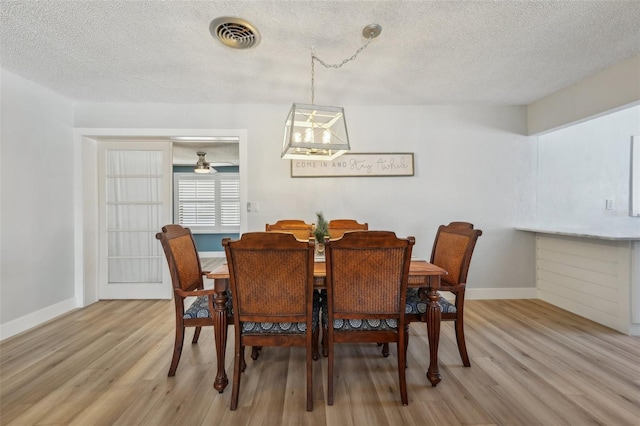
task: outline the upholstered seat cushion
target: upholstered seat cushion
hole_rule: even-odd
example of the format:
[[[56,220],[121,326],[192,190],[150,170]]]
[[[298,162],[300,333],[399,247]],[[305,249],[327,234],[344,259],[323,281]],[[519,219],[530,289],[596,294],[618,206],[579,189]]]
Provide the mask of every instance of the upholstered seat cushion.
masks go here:
[[[424,314],[427,309],[427,305],[428,301],[421,299],[418,293],[418,288],[411,288],[407,290],[407,297],[405,309],[405,314]],[[457,311],[455,306],[446,299],[440,296],[438,300],[438,304],[440,305],[442,313],[456,313]]]
[[[396,319],[366,319],[368,320],[352,319],[347,320],[339,319],[334,319],[334,329],[346,331],[351,330],[393,330],[397,329],[397,323]],[[326,290],[321,290],[322,322],[323,328],[327,329],[328,323],[328,316],[327,295]]]
[[[189,307],[185,312],[183,316],[184,319],[201,318],[206,318],[211,317],[211,313],[209,311],[209,307],[208,296],[199,296]],[[227,306],[230,311],[231,316],[232,303],[230,291],[227,291]]]
[[[251,334],[258,334],[262,333],[273,334],[290,334],[305,333],[307,329],[307,325],[306,322],[293,323],[289,322],[284,322],[280,323],[276,322],[242,322],[242,333]],[[317,290],[313,292],[313,311],[312,327],[314,331],[318,327],[320,308],[320,298],[319,293]]]
[[[396,319],[368,319],[364,320],[356,319],[350,319],[346,320],[342,319],[334,319],[333,324],[335,330],[343,331],[358,330],[396,330],[398,326]],[[323,317],[323,324],[327,324],[328,320],[324,314]]]

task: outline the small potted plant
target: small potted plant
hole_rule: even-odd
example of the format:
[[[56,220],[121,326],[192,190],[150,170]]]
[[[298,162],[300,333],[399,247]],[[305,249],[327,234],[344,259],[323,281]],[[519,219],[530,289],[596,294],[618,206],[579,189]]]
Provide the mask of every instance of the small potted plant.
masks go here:
[[[328,234],[328,222],[326,221],[322,212],[316,212],[317,220],[314,232],[316,243],[316,253],[322,255],[320,254],[324,254],[324,244],[325,238]]]

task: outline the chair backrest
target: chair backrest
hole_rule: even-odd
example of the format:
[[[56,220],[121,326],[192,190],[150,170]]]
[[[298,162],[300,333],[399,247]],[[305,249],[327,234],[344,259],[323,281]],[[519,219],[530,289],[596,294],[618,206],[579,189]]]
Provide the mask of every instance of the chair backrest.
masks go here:
[[[443,286],[457,286],[466,283],[467,276],[473,251],[478,237],[482,235],[482,230],[474,229],[473,224],[465,222],[452,222],[448,225],[440,225],[435,238],[430,262],[443,268],[449,273],[441,277]]]
[[[327,275],[327,292],[329,303],[329,320],[353,318],[361,319],[374,318],[392,318],[403,317],[406,297],[406,292],[412,248],[415,242],[414,237],[397,238],[394,232],[386,231],[355,231],[346,233],[341,239],[327,241],[325,248]]]
[[[298,241],[292,234],[277,232],[252,232],[243,234],[240,240],[231,241],[228,237],[222,243],[225,249],[229,271],[235,325],[239,328],[239,322],[306,322],[311,319],[313,297],[314,241]],[[308,330],[311,330],[311,322],[308,322]]]
[[[313,237],[314,224],[308,224],[301,220],[280,220],[273,224],[266,224],[265,231],[269,231],[286,232],[294,234],[297,239],[302,240],[307,240],[311,237]]]
[[[333,239],[341,238],[345,232],[349,231],[360,230],[368,230],[368,223],[359,223],[355,220],[351,219],[334,219],[329,222],[328,226],[328,230],[330,238]]]
[[[200,261],[192,234],[189,228],[185,228],[179,225],[172,224],[162,227],[162,232],[156,234],[156,239],[160,240],[168,263],[173,285],[174,288],[189,291],[203,288],[203,280]]]

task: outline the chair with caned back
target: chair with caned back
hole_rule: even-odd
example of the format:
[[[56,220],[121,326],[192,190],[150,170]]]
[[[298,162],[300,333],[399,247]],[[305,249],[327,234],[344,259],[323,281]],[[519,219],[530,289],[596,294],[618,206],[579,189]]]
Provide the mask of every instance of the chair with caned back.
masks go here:
[[[430,262],[446,270],[449,274],[442,276],[440,290],[450,292],[454,295],[455,299],[453,304],[440,295],[438,302],[441,309],[442,321],[454,321],[457,344],[464,367],[470,367],[470,362],[466,347],[464,332],[464,303],[467,277],[472,256],[478,237],[482,235],[482,231],[474,228],[473,224],[465,222],[452,222],[447,225],[441,225],[438,229],[433,246]],[[426,321],[427,302],[424,294],[426,289],[409,288],[407,296],[406,314],[407,324],[414,321]]]
[[[171,224],[162,227],[162,232],[156,233],[156,238],[161,242],[168,264],[172,281],[175,309],[176,329],[173,355],[168,375],[174,376],[180,360],[184,339],[185,327],[195,327],[192,343],[197,343],[202,326],[213,326],[214,298],[216,294],[213,289],[204,289],[203,277],[207,275],[209,271],[202,271],[200,261],[192,234],[189,228],[185,228],[179,225]],[[185,298],[196,298],[185,311]]]
[[[284,232],[293,234],[297,239],[306,241],[310,238],[314,238],[313,232],[315,225],[306,223],[304,220],[294,219],[286,219],[280,220],[273,224],[265,224],[265,231],[270,232]],[[254,359],[256,359],[261,349],[259,346],[254,346],[251,356]],[[317,342],[314,346],[314,350],[313,359],[316,360],[319,358],[318,349],[317,351],[318,345]],[[316,341],[319,339],[319,328],[316,332],[318,334],[316,337]]]
[[[233,383],[230,409],[237,409],[241,378],[241,370],[245,345],[263,346],[303,346],[306,351],[306,376],[307,410],[313,410],[312,375],[313,331],[318,329],[319,299],[313,288],[314,257],[315,245],[313,240],[300,241],[293,234],[277,232],[250,232],[242,235],[241,239],[235,241],[225,238],[222,243],[225,249],[229,271],[229,279],[233,305],[233,320],[235,331],[235,349]]]
[[[269,231],[286,232],[294,234],[297,239],[302,240],[307,240],[311,237],[313,237],[314,224],[306,224],[303,220],[292,219],[280,220],[273,224],[265,224],[265,231]]]
[[[402,404],[408,405],[405,366],[405,338],[406,334],[404,310],[406,301],[408,277],[412,250],[415,241],[414,237],[397,238],[395,233],[387,231],[355,231],[346,233],[339,239],[325,242],[327,299],[323,306],[322,322],[328,329],[328,387],[327,404],[333,405],[334,343],[396,342],[398,347],[398,371]]]
[[[337,239],[342,237],[345,232],[364,230],[368,230],[368,223],[360,223],[352,219],[333,219],[329,221],[328,228],[329,239]],[[328,356],[327,340],[326,331],[323,327],[322,344],[322,353],[324,357]],[[326,291],[321,289],[321,299],[326,298]]]
[[[328,227],[329,237],[333,239],[341,238],[345,232],[357,230],[368,230],[368,223],[359,223],[355,220],[351,219],[334,219],[329,221]]]

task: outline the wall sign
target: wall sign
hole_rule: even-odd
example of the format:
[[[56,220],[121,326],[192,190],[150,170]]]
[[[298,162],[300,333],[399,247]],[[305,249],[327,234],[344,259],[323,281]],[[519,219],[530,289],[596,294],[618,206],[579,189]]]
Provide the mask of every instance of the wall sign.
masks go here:
[[[393,176],[414,176],[414,170],[413,153],[347,153],[331,161],[319,161],[291,160],[291,177],[350,177]]]

